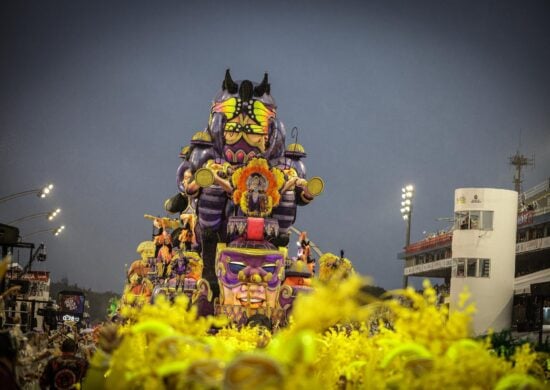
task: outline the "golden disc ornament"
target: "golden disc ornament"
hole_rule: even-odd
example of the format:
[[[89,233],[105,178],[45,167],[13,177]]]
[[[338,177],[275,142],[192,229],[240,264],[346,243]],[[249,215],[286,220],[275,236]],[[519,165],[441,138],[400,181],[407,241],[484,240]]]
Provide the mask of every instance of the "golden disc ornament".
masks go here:
[[[324,181],[319,177],[314,177],[308,180],[307,189],[310,194],[314,196],[317,196],[323,192],[324,188]]]
[[[199,168],[195,173],[195,180],[198,185],[204,188],[209,187],[214,184],[214,174],[210,169],[206,168]]]

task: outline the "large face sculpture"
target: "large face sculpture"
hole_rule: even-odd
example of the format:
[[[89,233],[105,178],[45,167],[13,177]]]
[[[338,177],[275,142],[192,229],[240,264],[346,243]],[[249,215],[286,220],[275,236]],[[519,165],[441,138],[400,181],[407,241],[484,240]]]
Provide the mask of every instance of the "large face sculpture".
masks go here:
[[[275,249],[224,248],[218,252],[217,265],[216,269],[221,291],[220,301],[221,305],[236,305],[251,309],[268,308],[275,308],[277,297],[279,291],[284,270],[284,254]]]

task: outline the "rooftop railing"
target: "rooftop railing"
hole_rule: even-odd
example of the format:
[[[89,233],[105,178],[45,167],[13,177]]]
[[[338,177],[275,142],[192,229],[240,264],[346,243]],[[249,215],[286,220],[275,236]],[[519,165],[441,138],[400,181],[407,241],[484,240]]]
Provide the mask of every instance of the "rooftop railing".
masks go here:
[[[523,198],[526,202],[529,198],[530,199],[543,192],[548,191],[550,190],[550,178],[533,187],[525,191],[521,194],[522,200]]]

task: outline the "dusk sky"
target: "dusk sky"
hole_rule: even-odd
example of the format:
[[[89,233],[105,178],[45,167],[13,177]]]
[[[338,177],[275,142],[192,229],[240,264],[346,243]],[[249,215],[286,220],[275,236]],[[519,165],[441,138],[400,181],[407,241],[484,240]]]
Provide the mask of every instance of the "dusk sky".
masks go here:
[[[0,136],[1,174],[0,197],[53,182],[56,186],[50,198],[23,197],[0,205],[0,223],[61,206],[59,223],[33,219],[18,225],[23,235],[63,223],[67,228],[60,237],[40,233],[29,240],[46,243],[49,259],[37,268],[52,271],[54,281],[63,277],[95,290],[123,291],[124,265],[138,258],[135,250],[140,241],[150,239],[152,227],[142,214],[164,215],[163,201],[177,192],[176,179],[180,148],[207,124],[211,101],[221,86],[225,69],[230,68],[234,79],[260,80],[267,70],[279,117],[287,127],[287,144],[291,143],[290,128],[299,127],[298,141],[306,148],[308,175],[325,179],[325,192],[308,206],[299,209],[295,227],[305,230],[322,251],[337,253],[342,248],[360,273],[374,277],[374,283],[387,289],[401,286],[403,262],[396,258],[405,241],[405,225],[400,215],[401,187],[411,182],[416,187],[412,224],[412,240],[420,240],[424,233],[444,229],[450,224],[435,219],[452,216],[454,189],[462,187],[492,187],[513,189],[513,172],[507,161],[519,148],[527,157],[535,156],[535,167],[525,168],[525,190],[550,177],[550,2],[546,1],[355,1],[223,1],[150,1],[13,1],[2,1],[0,16]],[[25,263],[29,254],[21,252],[20,262]],[[291,242],[291,255],[297,250]]]

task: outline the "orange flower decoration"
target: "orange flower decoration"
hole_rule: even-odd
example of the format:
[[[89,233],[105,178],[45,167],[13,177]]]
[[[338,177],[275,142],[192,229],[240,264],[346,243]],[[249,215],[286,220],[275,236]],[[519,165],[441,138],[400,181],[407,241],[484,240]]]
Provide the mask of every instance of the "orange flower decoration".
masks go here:
[[[233,201],[238,204],[247,216],[252,212],[248,209],[247,195],[249,191],[248,185],[249,179],[252,175],[258,175],[264,178],[268,184],[264,194],[267,196],[267,203],[264,209],[258,214],[262,217],[267,217],[271,212],[272,208],[278,205],[280,200],[280,196],[279,191],[282,187],[284,183],[284,175],[282,171],[274,167],[270,169],[269,165],[266,159],[260,158],[254,158],[247,165],[236,170],[233,174],[231,179],[233,185],[236,189],[233,194]]]

